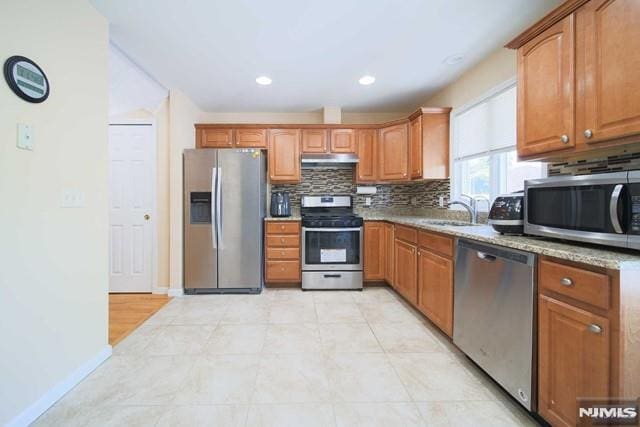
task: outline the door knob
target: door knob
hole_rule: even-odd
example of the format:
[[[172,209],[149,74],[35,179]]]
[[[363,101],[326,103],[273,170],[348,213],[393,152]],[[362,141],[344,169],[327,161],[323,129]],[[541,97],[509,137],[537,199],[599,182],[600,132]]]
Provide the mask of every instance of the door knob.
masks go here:
[[[146,221],[150,220],[150,216],[149,214],[145,214],[144,217],[144,218]]]
[[[584,134],[585,138],[589,139],[592,138],[593,134],[593,131],[589,129],[588,129],[584,131]]]

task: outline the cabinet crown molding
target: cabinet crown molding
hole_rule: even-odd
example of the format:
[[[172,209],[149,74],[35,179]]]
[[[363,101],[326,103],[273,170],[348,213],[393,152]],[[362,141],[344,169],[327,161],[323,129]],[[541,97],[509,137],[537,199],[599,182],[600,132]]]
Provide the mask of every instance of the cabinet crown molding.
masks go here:
[[[512,40],[503,47],[516,50],[567,16],[572,13],[590,0],[569,0],[554,9],[533,25]]]

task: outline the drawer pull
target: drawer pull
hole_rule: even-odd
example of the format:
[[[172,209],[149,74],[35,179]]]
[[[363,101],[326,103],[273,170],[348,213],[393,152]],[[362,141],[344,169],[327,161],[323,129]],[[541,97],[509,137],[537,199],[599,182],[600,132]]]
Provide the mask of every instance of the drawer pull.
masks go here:
[[[569,277],[565,277],[560,280],[560,284],[564,286],[569,287],[573,285],[573,283],[572,279],[568,278]]]
[[[567,144],[569,141],[569,136],[565,134],[562,134],[560,138],[562,143],[565,144]]]
[[[286,241],[284,240],[286,239],[282,238],[280,239],[281,243],[284,243]]]
[[[602,332],[602,327],[596,324],[590,324],[588,328],[590,332],[597,334],[603,333]]]
[[[285,251],[281,251],[281,255],[285,255]]]
[[[283,225],[281,225],[281,230],[285,230],[285,226]]]

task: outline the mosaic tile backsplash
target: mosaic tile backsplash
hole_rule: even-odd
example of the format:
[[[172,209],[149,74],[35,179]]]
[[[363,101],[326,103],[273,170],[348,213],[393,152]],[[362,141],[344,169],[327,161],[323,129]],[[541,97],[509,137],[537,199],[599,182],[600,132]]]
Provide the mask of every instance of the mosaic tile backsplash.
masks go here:
[[[355,209],[368,208],[401,207],[430,208],[438,207],[439,196],[445,196],[445,203],[449,197],[450,187],[448,179],[434,181],[397,184],[381,184],[375,185],[378,193],[370,195],[356,195],[356,185],[353,178],[354,170],[343,168],[325,168],[313,169],[303,168],[301,184],[275,184],[271,186],[271,191],[289,191],[292,205],[295,209],[300,206],[301,195],[348,194],[354,196],[354,205]],[[370,207],[365,205],[365,197],[371,197],[373,203]]]
[[[566,175],[580,175],[633,170],[640,170],[640,150],[634,152],[589,159],[573,160],[565,162],[548,163],[548,176]]]

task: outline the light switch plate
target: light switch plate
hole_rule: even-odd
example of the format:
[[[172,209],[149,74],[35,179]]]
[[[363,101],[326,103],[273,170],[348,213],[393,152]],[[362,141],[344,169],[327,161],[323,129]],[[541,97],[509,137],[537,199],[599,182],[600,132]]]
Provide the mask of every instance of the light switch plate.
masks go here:
[[[31,125],[19,123],[17,131],[17,147],[21,149],[28,150],[33,150],[34,145],[34,141],[33,128]]]

